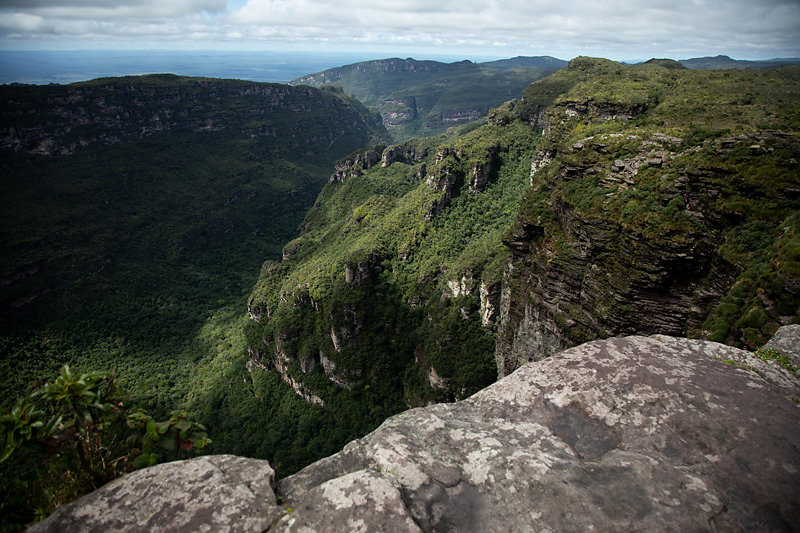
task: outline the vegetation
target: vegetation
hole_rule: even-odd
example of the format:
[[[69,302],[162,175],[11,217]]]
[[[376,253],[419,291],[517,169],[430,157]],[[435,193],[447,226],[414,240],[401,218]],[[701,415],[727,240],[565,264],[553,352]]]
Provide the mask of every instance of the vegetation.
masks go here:
[[[247,373],[243,329],[246,301],[264,258],[279,258],[282,245],[290,239],[330,173],[331,163],[359,146],[386,139],[380,120],[355,101],[337,92],[245,82],[152,76],[98,81],[68,86],[0,86],[4,104],[0,119],[20,133],[20,152],[7,144],[0,158],[0,241],[4,249],[0,261],[0,367],[5,372],[0,407],[11,409],[17,397],[32,393],[31,385],[54,379],[65,364],[84,373],[110,371],[131,402],[154,414],[188,407],[210,431],[214,452],[234,451],[278,460],[284,475],[333,450],[312,444],[313,427],[292,447],[298,419],[307,408],[287,385],[275,382],[266,399],[268,385],[261,380],[242,382]],[[142,127],[150,127],[157,113],[164,128],[141,137]],[[64,128],[79,112],[86,122],[81,128]],[[25,152],[41,146],[53,147],[52,155]],[[253,407],[258,396],[272,402],[266,407]],[[265,444],[260,437],[278,431],[279,437]],[[53,500],[57,504],[78,492],[70,490]],[[228,412],[214,402],[224,394]]]
[[[166,421],[156,421],[143,410],[126,408],[112,375],[100,372],[74,373],[65,365],[56,379],[45,384],[25,398],[19,398],[12,408],[0,414],[0,431],[4,444],[0,458],[0,471],[4,480],[0,505],[4,529],[14,529],[46,516],[58,507],[96,488],[127,471],[156,464],[166,452],[171,459],[186,457],[209,444],[204,427],[183,410],[172,411]]]
[[[489,124],[440,137],[412,141],[384,150],[384,162],[362,169],[363,151],[348,158],[355,171],[329,183],[305,218],[300,235],[285,246],[283,262],[265,264],[249,304],[255,320],[247,326],[248,345],[258,363],[270,368],[280,368],[283,376],[300,384],[301,392],[318,396],[333,415],[330,421],[337,428],[353,428],[353,436],[374,428],[387,416],[413,405],[465,397],[494,381],[496,374],[493,352],[497,310],[482,319],[480,311],[491,299],[498,307],[500,282],[507,253],[500,239],[512,222],[529,178],[529,160],[540,137],[528,122],[519,121],[502,127]],[[348,160],[337,166],[348,169]]]
[[[556,257],[568,257],[575,238],[564,229],[550,206],[559,205],[595,226],[619,225],[625,234],[639,236],[652,248],[663,251],[706,235],[720,262],[704,275],[710,291],[723,290],[723,296],[700,325],[688,326],[684,333],[753,349],[764,343],[781,324],[799,321],[800,297],[796,288],[798,265],[798,187],[797,158],[800,152],[797,134],[800,129],[798,66],[756,71],[689,71],[666,59],[629,67],[605,60],[578,58],[562,71],[527,88],[523,103],[499,109],[496,115],[535,114],[550,105],[550,133],[543,142],[540,153],[548,153],[552,161],[537,174],[523,204],[521,218],[540,222]],[[612,275],[623,275],[619,266],[626,263],[610,255],[602,268],[612,268]],[[628,257],[629,262],[648,260]],[[619,250],[620,257],[632,251]],[[721,280],[733,275],[729,283]]]
[[[781,354],[774,349],[762,348],[755,352],[755,356],[765,361],[777,361],[780,365],[791,373],[796,377],[798,377],[798,368],[793,365],[792,359],[787,356]]]
[[[158,77],[102,81],[71,87],[89,119],[81,128],[65,129],[63,88],[42,87],[44,104],[31,97],[33,113],[19,113],[23,150],[53,150],[49,157],[5,149],[0,164],[3,192],[0,226],[3,321],[0,366],[7,377],[2,389],[13,453],[23,453],[15,442],[46,442],[54,410],[29,402],[12,406],[15,396],[34,393],[27,383],[52,380],[64,363],[85,373],[109,368],[132,402],[154,413],[172,411],[163,423],[132,411],[124,416],[136,455],[115,463],[122,453],[98,452],[105,465],[149,464],[165,445],[179,451],[189,409],[208,430],[211,451],[267,458],[282,477],[360,437],[399,410],[436,401],[464,398],[496,379],[494,355],[501,289],[512,253],[541,253],[546,261],[569,261],[581,246],[576,230],[563,224],[566,211],[584,228],[600,227],[629,241],[614,240],[596,262],[606,277],[626,281],[641,248],[665,253],[700,240],[714,249],[698,284],[708,289],[710,308],[685,333],[756,348],[782,323],[800,320],[800,228],[797,162],[800,158],[799,68],[743,71],[692,71],[666,59],[631,66],[579,57],[566,68],[525,88],[522,97],[490,111],[485,119],[389,147],[376,119],[338,89],[278,88],[269,85]],[[417,108],[435,109],[439,98],[466,105],[487,86],[474,82],[475,92],[452,99],[432,68],[419,70],[420,95],[392,93],[374,98],[415,98]],[[44,143],[29,116],[46,116],[55,133]],[[448,77],[468,82],[475,65],[454,64]],[[76,492],[71,489],[46,489],[56,504]],[[6,475],[27,484],[43,476],[19,471]],[[561,321],[567,329],[582,309],[569,308]],[[541,230],[514,242],[520,224]],[[157,115],[164,128],[141,137]],[[8,88],[10,102],[25,100],[19,88]],[[109,104],[131,108],[126,121]],[[107,382],[86,378],[98,391]],[[276,101],[274,114],[258,111]],[[77,470],[107,474],[91,465]],[[103,105],[89,96],[102,93]]]

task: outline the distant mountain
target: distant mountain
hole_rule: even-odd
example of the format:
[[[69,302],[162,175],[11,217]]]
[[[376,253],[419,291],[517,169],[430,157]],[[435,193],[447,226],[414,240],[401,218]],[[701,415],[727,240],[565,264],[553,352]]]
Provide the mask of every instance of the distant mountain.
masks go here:
[[[484,117],[490,109],[510,99],[521,97],[523,89],[531,83],[565,67],[568,63],[551,57],[519,57],[479,64],[468,61],[450,63],[394,58],[356,63],[297,78],[290,83],[294,85],[308,85],[318,87],[326,85],[340,85],[346,93],[353,95],[366,105],[377,107],[389,132],[399,141],[416,136],[431,136],[445,132],[448,128]]]
[[[736,60],[726,55],[720,55],[716,56],[711,56],[679,60],[679,62],[689,69],[759,69],[776,67],[781,65],[800,64],[800,58],[779,58],[767,60],[752,61],[748,60]]]
[[[508,70],[518,68],[539,68],[546,69],[553,68],[557,70],[564,68],[568,65],[568,61],[566,61],[549,56],[519,56],[512,58],[480,63],[483,67],[495,68],[501,70]]]

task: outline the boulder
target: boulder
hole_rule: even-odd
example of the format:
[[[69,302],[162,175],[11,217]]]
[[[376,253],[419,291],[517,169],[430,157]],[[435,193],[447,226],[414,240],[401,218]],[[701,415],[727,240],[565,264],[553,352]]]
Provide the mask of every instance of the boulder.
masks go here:
[[[400,499],[417,527],[424,531],[613,531],[790,530],[800,522],[800,414],[798,381],[777,366],[763,365],[748,352],[709,342],[659,336],[616,338],[588,343],[526,367],[464,401],[410,410],[387,420],[378,430],[279,483],[277,488],[293,511],[277,523],[274,530],[300,530],[300,524],[313,528],[306,515],[324,515],[324,525],[341,524],[348,530],[391,530],[384,521],[372,522],[376,505],[382,505],[401,521],[395,528],[406,530],[407,516],[392,505]],[[362,505],[341,502],[341,491],[329,491],[330,484],[344,484]]]
[[[656,336],[634,336],[590,342],[526,366],[464,401],[409,410],[386,420],[377,430],[277,484],[284,508],[277,507],[270,487],[271,469],[261,461],[220,456],[164,465],[131,474],[61,510],[36,529],[42,531],[158,530],[271,531],[629,531],[792,531],[800,521],[800,382],[780,365],[758,359],[751,353],[708,341]]]
[[[790,359],[795,367],[800,367],[800,324],[786,325],[778,329],[774,335],[763,347],[765,349],[771,349]]]
[[[29,532],[88,533],[161,531],[260,532],[265,530],[284,512],[277,504],[273,490],[274,472],[267,461],[237,457],[230,455],[215,455],[163,464],[130,473],[109,483],[75,502],[59,509],[47,519],[34,525]]]

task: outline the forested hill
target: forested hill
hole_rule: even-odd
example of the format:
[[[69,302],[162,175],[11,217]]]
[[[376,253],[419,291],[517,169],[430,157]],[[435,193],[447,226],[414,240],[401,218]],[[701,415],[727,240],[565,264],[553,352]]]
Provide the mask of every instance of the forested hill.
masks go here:
[[[339,91],[254,82],[155,75],[97,80],[64,86],[0,85],[0,178],[2,185],[0,216],[0,309],[3,380],[1,403],[11,402],[25,384],[52,374],[66,361],[78,368],[114,371],[130,394],[158,407],[182,405],[205,363],[236,341],[222,337],[243,312],[244,302],[264,258],[279,257],[281,246],[289,240],[327,178],[332,162],[356,148],[387,139],[379,117]]]
[[[513,98],[519,98],[523,89],[532,82],[565,67],[568,62],[550,57],[518,57],[486,63],[474,63],[468,60],[451,63],[394,58],[362,62],[335,68],[296,79],[290,84],[317,86],[338,85],[367,105],[377,107],[396,142],[419,136],[429,136],[444,133],[447,128],[473,121],[485,116],[489,109]]]
[[[431,402],[464,397],[523,364],[588,340],[623,334],[665,334],[705,338],[756,349],[781,325],[800,322],[800,67],[747,71],[688,70],[675,61],[655,60],[633,67],[601,59],[575,58],[568,67],[527,87],[521,100],[508,102],[489,113],[488,124],[466,127],[442,136],[360,151],[341,161],[296,236],[283,250],[283,261],[266,263],[250,300],[248,343],[252,364],[280,376],[301,395],[347,421],[373,427],[388,413]]]

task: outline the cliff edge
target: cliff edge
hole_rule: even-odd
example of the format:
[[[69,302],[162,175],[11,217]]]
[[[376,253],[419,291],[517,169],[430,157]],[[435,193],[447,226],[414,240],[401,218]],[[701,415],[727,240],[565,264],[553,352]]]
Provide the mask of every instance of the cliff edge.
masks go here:
[[[713,342],[660,336],[634,336],[590,342],[526,366],[464,401],[409,410],[387,420],[379,429],[273,486],[273,473],[267,462],[216,455],[158,466],[130,474],[67,506],[34,527],[33,531],[171,530],[260,531],[411,531],[634,530],[662,531],[743,530],[790,531],[800,520],[800,505],[796,497],[800,483],[800,387],[796,374],[774,361],[760,359],[752,353]]]

